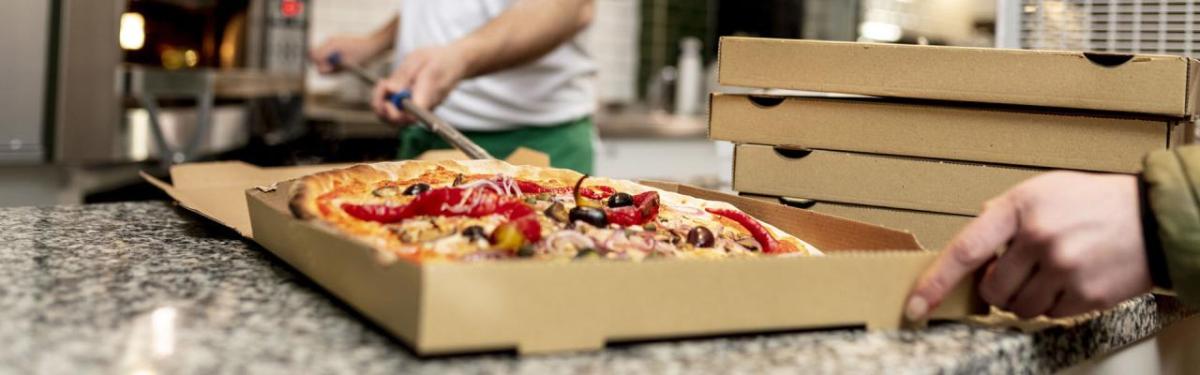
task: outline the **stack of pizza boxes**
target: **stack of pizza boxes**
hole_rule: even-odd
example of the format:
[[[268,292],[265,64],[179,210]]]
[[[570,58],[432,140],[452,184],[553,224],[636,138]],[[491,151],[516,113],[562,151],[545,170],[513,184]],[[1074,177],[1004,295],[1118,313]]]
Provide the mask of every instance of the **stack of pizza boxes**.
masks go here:
[[[1055,169],[1132,174],[1138,173],[1145,153],[1188,143],[1192,138],[1200,69],[1196,60],[1176,56],[1104,54],[853,43],[728,37],[720,40],[719,81],[724,86],[856,95],[751,95],[713,94],[710,105],[710,138],[735,143],[733,188],[739,192],[817,211],[913,232],[926,248],[939,249],[982,208],[984,201],[1037,174]]]

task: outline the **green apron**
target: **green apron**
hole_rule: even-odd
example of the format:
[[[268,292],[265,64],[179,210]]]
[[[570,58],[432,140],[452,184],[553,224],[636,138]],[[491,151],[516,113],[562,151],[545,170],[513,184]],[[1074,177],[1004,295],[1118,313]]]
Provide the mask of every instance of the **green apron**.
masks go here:
[[[494,156],[501,159],[508,157],[513,151],[522,146],[549,154],[552,167],[565,168],[588,174],[593,172],[594,155],[593,144],[595,129],[590,117],[583,118],[550,126],[524,126],[512,130],[488,132],[474,131],[464,131],[462,133]],[[412,159],[429,150],[452,148],[443,139],[419,126],[409,126],[401,131],[397,159],[402,160]]]

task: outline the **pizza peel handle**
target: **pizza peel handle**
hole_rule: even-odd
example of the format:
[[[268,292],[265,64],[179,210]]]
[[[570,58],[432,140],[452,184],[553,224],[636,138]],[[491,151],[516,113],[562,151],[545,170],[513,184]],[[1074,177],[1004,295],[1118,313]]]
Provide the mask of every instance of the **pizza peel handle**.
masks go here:
[[[413,115],[429,130],[436,134],[448,143],[465,154],[472,159],[495,159],[492,155],[465,136],[455,128],[439,118],[428,110],[415,105],[411,99],[411,92],[405,90],[397,93],[388,93],[388,101],[398,109]],[[381,78],[374,75],[354,64],[350,64],[343,61],[339,52],[334,52],[325,59],[331,65],[343,68],[363,81],[374,86]]]
[[[426,109],[416,105],[411,99],[411,91],[405,90],[398,93],[388,93],[388,100],[397,108],[414,116],[431,131],[438,135],[448,143],[463,152],[472,159],[495,159],[492,155],[465,136],[455,128]]]

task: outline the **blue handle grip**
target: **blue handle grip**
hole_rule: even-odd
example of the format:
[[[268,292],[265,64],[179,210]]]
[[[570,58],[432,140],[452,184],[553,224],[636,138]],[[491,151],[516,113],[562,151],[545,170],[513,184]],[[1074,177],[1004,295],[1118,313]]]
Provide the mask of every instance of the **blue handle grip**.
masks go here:
[[[404,90],[397,93],[387,93],[387,100],[399,110],[403,112],[403,101],[412,97],[410,90]],[[326,61],[331,65],[335,67],[340,67],[342,64],[342,56],[340,52],[335,51],[326,57]]]
[[[412,98],[412,93],[408,90],[404,90],[396,93],[388,93],[387,100],[392,104],[399,110],[403,112],[404,108],[402,104],[404,100]]]
[[[331,65],[335,67],[341,66],[342,61],[342,57],[340,52],[335,51],[327,56],[326,61]]]

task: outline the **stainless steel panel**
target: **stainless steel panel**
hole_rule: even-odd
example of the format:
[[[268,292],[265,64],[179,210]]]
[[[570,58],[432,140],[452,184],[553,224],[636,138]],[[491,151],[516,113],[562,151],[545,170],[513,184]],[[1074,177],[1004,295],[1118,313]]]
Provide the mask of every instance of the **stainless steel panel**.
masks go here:
[[[112,161],[119,154],[121,108],[116,87],[117,68],[123,54],[118,43],[119,17],[125,6],[124,0],[62,0],[60,27],[59,64],[54,150],[53,160],[68,164]]]
[[[0,162],[36,162],[44,159],[43,139],[46,81],[48,61],[50,2],[43,0],[16,0],[5,2],[5,9],[0,15],[0,49],[6,57],[4,67],[0,71]]]
[[[248,125],[246,107],[238,105],[214,107],[209,117],[210,124],[204,129],[203,134],[198,134],[198,117],[196,108],[165,108],[159,110],[159,122],[162,127],[164,142],[175,152],[182,149],[187,145],[194,143],[195,147],[193,151],[195,155],[210,155],[229,151],[246,145],[249,140],[251,132]],[[121,161],[135,161],[158,160],[164,156],[154,138],[153,130],[148,111],[140,108],[126,110],[121,142],[122,153],[120,157]],[[175,155],[164,155],[170,160]]]

